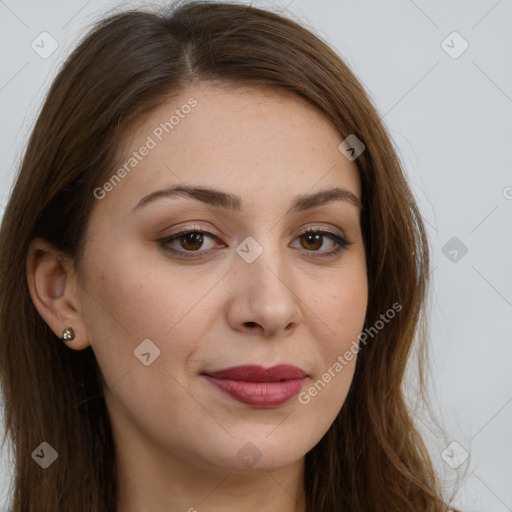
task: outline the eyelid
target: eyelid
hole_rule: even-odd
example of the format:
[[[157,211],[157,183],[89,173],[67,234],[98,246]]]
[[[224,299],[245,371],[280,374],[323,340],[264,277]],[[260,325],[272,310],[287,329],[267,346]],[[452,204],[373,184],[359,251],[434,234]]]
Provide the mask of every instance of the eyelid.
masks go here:
[[[174,235],[180,234],[184,232],[201,232],[220,239],[224,236],[214,228],[212,227],[205,228],[198,225],[187,225],[179,227],[174,231],[161,238],[168,238]],[[294,237],[300,236],[310,231],[314,231],[332,233],[344,238],[348,242],[350,241],[342,229],[335,226],[323,226],[316,224],[311,226],[307,226],[297,233]]]
[[[222,238],[224,236],[214,228],[210,227],[205,228],[198,225],[184,225],[186,226],[181,226],[167,235],[161,238],[165,239],[178,234],[190,232],[199,232],[207,234],[218,239]]]
[[[345,234],[344,231],[337,227],[331,225],[331,226],[312,225],[302,229],[296,236],[299,236],[310,231],[323,233],[334,234],[339,236],[349,241]]]
[[[300,237],[311,233],[320,235],[334,242],[335,248],[327,251],[304,250],[313,259],[331,258],[337,256],[348,248],[353,242],[347,238],[343,231],[339,228],[334,226],[326,227],[324,226],[315,225],[304,228],[293,237],[293,242]],[[167,246],[189,233],[200,233],[221,243],[227,245],[221,240],[222,236],[217,235],[215,228],[210,231],[196,225],[189,225],[183,226],[166,236],[156,240],[160,244],[161,248],[174,255],[188,259],[201,258],[203,253],[209,256],[214,249],[212,248],[204,250],[189,251],[180,249],[174,249]]]
[[[325,257],[335,254],[341,251],[346,249],[350,246],[354,244],[344,233],[344,232],[338,229],[336,233],[327,228],[315,227],[309,227],[302,231],[294,238],[294,240],[299,237],[310,233],[315,234],[320,234],[320,235],[328,238],[336,244],[337,248],[330,251],[307,251],[313,254],[317,253],[320,255],[325,255]],[[323,256],[318,256],[319,258]]]
[[[164,250],[177,255],[185,255],[185,258],[194,258],[194,255],[199,255],[202,253],[210,253],[212,249],[205,250],[191,251],[172,249],[166,246],[189,233],[200,233],[215,240],[216,241],[226,245],[221,239],[222,235],[217,235],[216,230],[211,228],[205,229],[196,225],[188,225],[181,227],[167,235],[156,240]]]

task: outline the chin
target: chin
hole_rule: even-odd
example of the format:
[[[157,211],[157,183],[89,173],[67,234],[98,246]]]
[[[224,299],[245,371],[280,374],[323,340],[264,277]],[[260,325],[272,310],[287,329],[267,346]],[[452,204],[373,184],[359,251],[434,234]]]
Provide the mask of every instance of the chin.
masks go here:
[[[207,454],[203,453],[202,456],[208,466],[213,467],[218,470],[224,470],[240,472],[257,471],[275,471],[289,466],[298,462],[312,447],[304,445],[304,440],[292,440],[286,435],[275,437],[271,440],[268,436],[272,429],[266,429],[260,435],[250,436],[245,435],[239,439],[231,438],[229,446],[218,446],[216,450]]]

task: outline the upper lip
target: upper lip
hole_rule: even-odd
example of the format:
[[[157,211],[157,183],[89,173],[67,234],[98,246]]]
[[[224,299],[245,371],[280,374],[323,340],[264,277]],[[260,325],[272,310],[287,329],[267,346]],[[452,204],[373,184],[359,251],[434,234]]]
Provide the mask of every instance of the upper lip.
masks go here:
[[[267,368],[257,365],[245,365],[232,367],[212,372],[205,372],[205,375],[216,378],[250,382],[273,382],[285,380],[292,380],[305,378],[307,375],[303,370],[295,366],[286,364],[281,364]]]

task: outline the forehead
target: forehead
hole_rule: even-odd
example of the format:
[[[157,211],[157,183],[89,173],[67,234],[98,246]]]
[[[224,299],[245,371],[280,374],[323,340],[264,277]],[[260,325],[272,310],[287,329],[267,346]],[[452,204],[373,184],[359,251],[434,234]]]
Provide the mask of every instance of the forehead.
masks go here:
[[[159,187],[180,184],[199,184],[244,195],[254,196],[255,191],[265,191],[265,199],[282,201],[283,196],[302,194],[318,188],[341,186],[360,196],[360,183],[356,165],[345,158],[338,148],[342,138],[334,126],[320,111],[296,94],[275,88],[204,83],[190,86],[154,110],[131,129],[118,153],[118,167],[126,170],[105,199],[118,203],[125,210],[142,196]]]

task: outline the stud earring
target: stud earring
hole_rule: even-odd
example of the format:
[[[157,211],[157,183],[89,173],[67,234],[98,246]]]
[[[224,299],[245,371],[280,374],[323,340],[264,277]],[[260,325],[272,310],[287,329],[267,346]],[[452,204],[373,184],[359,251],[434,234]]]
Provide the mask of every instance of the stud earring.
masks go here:
[[[74,339],[75,338],[75,334],[73,328],[70,326],[68,326],[63,332],[61,338],[63,342],[70,341]]]

